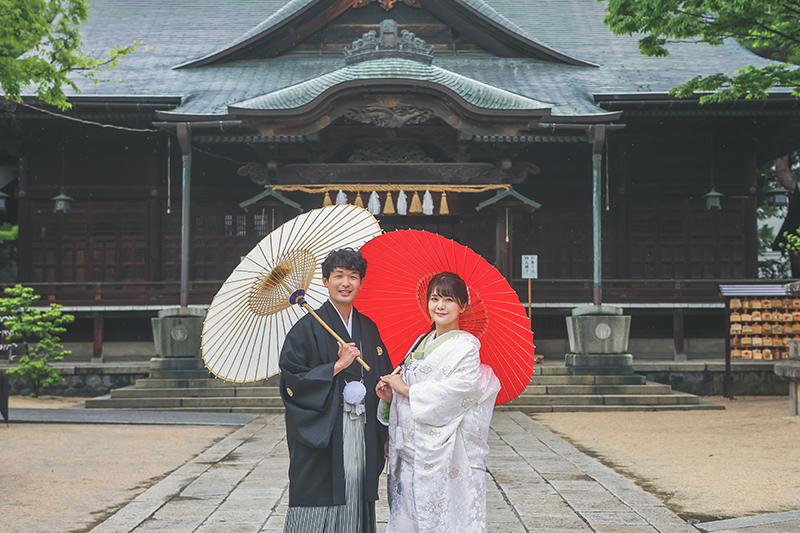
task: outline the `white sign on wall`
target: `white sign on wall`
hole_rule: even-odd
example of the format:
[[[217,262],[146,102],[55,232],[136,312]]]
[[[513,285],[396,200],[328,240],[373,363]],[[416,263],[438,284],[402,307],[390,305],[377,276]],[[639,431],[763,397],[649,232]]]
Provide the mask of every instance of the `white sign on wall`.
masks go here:
[[[538,279],[538,255],[522,255],[522,279]]]

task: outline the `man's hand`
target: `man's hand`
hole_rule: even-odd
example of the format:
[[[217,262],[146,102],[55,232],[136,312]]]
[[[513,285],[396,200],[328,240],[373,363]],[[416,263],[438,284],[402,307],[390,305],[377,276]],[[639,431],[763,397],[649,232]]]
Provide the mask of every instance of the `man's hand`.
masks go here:
[[[352,364],[356,357],[360,357],[361,353],[354,343],[348,343],[339,346],[338,353],[338,360],[335,364],[334,369],[334,375],[336,375],[343,370],[347,368]]]

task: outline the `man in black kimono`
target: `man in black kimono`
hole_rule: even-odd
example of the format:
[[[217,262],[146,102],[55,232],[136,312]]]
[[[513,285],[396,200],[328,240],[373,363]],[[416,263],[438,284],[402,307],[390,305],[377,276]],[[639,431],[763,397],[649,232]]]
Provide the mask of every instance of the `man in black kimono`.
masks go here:
[[[332,252],[322,264],[323,283],[328,289],[330,299],[317,310],[318,315],[348,344],[341,345],[310,315],[303,316],[288,333],[280,355],[281,382],[280,388],[286,411],[287,440],[290,456],[289,510],[286,517],[284,533],[375,533],[375,502],[378,498],[378,482],[384,463],[384,447],[387,437],[387,428],[378,422],[376,415],[378,400],[375,389],[381,375],[391,372],[391,363],[375,323],[352,307],[366,272],[366,261],[360,253],[349,248]],[[360,357],[372,368],[368,372],[354,359]],[[342,394],[347,384],[347,402]],[[358,390],[366,395],[359,401],[358,395]]]

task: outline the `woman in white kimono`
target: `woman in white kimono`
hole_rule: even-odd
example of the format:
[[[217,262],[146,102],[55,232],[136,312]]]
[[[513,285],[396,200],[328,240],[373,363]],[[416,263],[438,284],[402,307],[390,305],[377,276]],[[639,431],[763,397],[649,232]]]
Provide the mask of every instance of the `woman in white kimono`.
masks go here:
[[[391,511],[386,533],[466,533],[487,531],[485,484],[486,461],[489,451],[487,440],[495,398],[501,385],[490,367],[481,364],[479,356],[480,342],[470,333],[458,329],[460,315],[470,303],[466,283],[456,274],[446,272],[435,275],[427,289],[428,309],[433,323],[430,333],[419,338],[402,365],[402,373],[382,377],[376,388],[379,396],[378,418],[389,425],[388,458],[389,467],[388,496]]]

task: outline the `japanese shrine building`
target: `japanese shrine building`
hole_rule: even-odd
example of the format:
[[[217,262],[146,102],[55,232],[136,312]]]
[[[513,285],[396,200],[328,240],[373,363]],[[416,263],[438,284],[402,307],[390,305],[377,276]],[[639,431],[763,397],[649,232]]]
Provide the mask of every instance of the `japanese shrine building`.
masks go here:
[[[377,192],[383,229],[419,228],[443,234],[475,249],[499,268],[527,304],[527,280],[521,279],[521,255],[538,255],[538,278],[532,282],[533,328],[538,349],[555,358],[566,351],[564,316],[575,305],[592,301],[592,160],[602,172],[603,299],[633,314],[631,350],[635,357],[672,357],[674,334],[690,357],[722,357],[725,332],[719,282],[757,278],[756,167],[800,145],[797,99],[778,92],[765,100],[701,106],[696,99],[674,100],[667,91],[699,74],[724,73],[764,61],[734,42],[718,47],[687,43],[674,44],[667,59],[639,56],[636,39],[613,36],[603,24],[604,5],[592,0],[265,0],[142,2],[94,1],[82,34],[88,49],[98,55],[117,45],[145,42],[99,83],[76,76],[80,91],[65,114],[26,98],[24,105],[7,102],[0,113],[0,163],[3,191],[13,196],[2,221],[19,223],[17,281],[34,287],[43,298],[63,304],[79,318],[64,340],[88,343],[104,334],[106,342],[150,342],[149,320],[160,308],[179,304],[181,257],[181,182],[187,171],[191,178],[188,304],[205,306],[244,254],[281,222],[345,193],[351,203]],[[62,191],[72,199],[69,212],[54,213],[54,198]],[[704,197],[713,187],[721,194],[721,209],[707,210]]]

